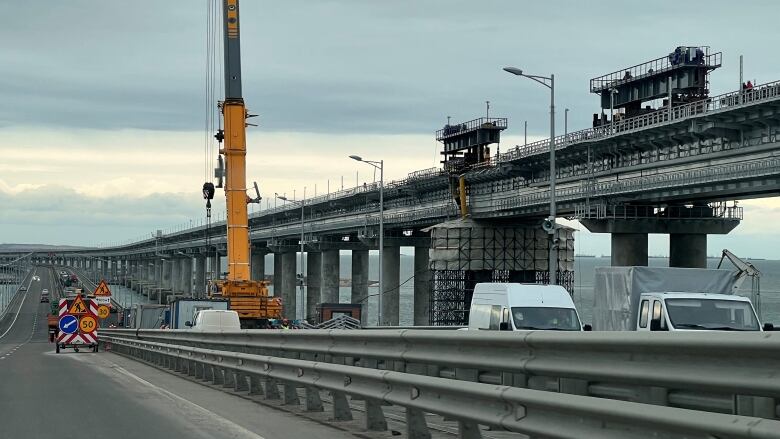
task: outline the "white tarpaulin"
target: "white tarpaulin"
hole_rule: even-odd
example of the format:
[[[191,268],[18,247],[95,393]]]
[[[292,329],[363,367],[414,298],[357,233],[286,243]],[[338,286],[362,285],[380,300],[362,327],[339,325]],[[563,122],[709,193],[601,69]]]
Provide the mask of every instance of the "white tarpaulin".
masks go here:
[[[734,272],[726,270],[654,267],[596,267],[594,289],[593,318],[592,326],[594,330],[620,331],[635,330],[639,297],[642,293],[665,292],[680,292],[732,294],[736,278]]]

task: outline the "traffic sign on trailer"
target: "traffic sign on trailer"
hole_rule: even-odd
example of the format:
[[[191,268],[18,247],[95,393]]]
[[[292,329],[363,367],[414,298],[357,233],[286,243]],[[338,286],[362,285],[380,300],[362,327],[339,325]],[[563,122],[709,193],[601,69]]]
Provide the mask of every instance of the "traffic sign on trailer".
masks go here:
[[[89,311],[81,296],[79,294],[76,298],[70,307],[68,311],[69,314],[85,314]]]
[[[95,297],[103,296],[110,297],[111,293],[109,288],[105,280],[101,280],[94,293]]]
[[[79,322],[79,327],[83,333],[89,333],[94,332],[97,328],[97,322],[95,318],[90,315],[86,315],[81,318]]]
[[[98,316],[100,319],[104,319],[108,317],[110,313],[110,309],[107,305],[102,305],[98,307]]]
[[[68,334],[72,334],[78,331],[79,326],[78,323],[78,319],[76,316],[67,314],[60,318],[58,323],[59,329],[62,333]]]

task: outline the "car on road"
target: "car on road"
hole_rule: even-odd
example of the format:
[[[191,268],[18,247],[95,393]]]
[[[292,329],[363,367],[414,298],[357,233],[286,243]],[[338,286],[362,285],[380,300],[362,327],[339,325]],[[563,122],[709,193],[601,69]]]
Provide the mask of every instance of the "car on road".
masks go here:
[[[19,291],[27,291],[27,287],[25,286],[21,286],[19,289]]]
[[[46,302],[46,303],[50,302],[48,289],[43,289],[41,293],[41,295],[40,302],[42,303]]]

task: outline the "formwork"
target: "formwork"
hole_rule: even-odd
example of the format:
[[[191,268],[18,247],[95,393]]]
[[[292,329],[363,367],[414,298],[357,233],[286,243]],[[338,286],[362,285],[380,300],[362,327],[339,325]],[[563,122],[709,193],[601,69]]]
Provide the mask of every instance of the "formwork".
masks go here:
[[[426,229],[431,232],[430,266],[433,282],[430,299],[430,325],[467,325],[469,308],[475,285],[481,282],[513,282],[549,284],[549,235],[538,224],[528,225],[506,225],[475,221],[469,218],[445,222]],[[557,282],[571,292],[573,287],[574,261],[574,228],[559,226],[555,233],[558,239],[558,259]]]

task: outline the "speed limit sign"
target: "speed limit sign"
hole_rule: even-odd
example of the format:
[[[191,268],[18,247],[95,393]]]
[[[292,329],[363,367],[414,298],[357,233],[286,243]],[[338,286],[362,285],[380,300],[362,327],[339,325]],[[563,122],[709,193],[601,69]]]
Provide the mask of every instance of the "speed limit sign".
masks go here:
[[[97,322],[95,318],[90,315],[86,315],[80,319],[79,324],[80,331],[84,333],[89,333],[94,332],[97,328]]]
[[[108,317],[110,313],[110,309],[107,305],[102,305],[98,307],[98,316],[100,319],[104,319]]]

